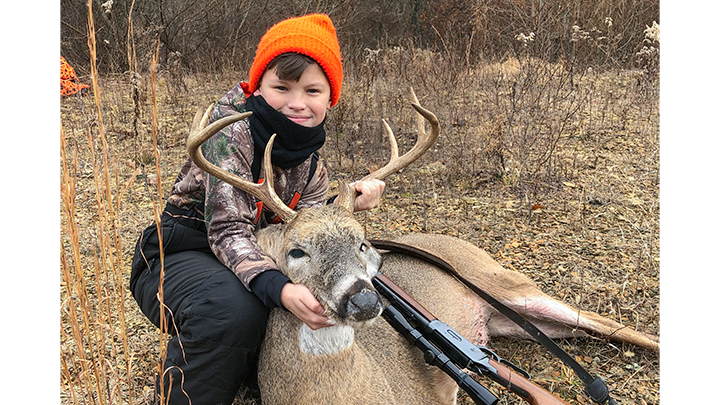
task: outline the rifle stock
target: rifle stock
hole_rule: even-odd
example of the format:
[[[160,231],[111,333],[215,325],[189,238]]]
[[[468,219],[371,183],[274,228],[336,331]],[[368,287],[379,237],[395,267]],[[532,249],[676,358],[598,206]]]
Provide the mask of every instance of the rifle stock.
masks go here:
[[[418,302],[383,274],[377,273],[373,279],[373,283],[379,292],[392,303],[388,308],[393,314],[385,313],[383,315],[395,329],[413,343],[425,351],[417,342],[426,341],[432,344],[432,351],[438,351],[445,356],[459,368],[468,368],[480,375],[484,375],[521,397],[526,402],[532,405],[567,405],[569,404],[514,371],[486,353],[491,352],[487,349],[474,346],[445,324],[441,322]],[[470,395],[477,402],[489,404],[497,402],[492,400],[489,390],[486,398],[477,398],[477,392]],[[439,367],[454,379],[458,382],[458,376],[454,376],[443,367]],[[442,336],[449,331],[455,339],[446,339]],[[409,322],[417,323],[418,327],[411,326]],[[479,390],[488,390],[479,385]]]
[[[499,383],[520,396],[526,402],[533,405],[569,405],[568,403],[547,391],[533,382],[514,372],[509,368],[494,359],[490,359],[489,362],[497,371],[497,375],[511,385],[509,386],[496,380]],[[525,393],[520,393],[516,388],[521,390]]]

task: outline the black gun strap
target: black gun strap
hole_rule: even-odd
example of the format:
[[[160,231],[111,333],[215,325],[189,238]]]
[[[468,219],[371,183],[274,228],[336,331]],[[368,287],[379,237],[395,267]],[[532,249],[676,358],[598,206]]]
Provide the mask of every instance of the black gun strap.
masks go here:
[[[370,243],[377,248],[414,257],[431,263],[452,275],[501,313],[523,328],[528,333],[575,372],[585,385],[585,390],[594,402],[601,404],[615,404],[614,400],[609,396],[609,389],[601,378],[591,376],[587,370],[543,332],[517,312],[496,299],[486,292],[459,274],[455,268],[444,260],[429,252],[412,246],[396,242],[384,240],[371,240]]]

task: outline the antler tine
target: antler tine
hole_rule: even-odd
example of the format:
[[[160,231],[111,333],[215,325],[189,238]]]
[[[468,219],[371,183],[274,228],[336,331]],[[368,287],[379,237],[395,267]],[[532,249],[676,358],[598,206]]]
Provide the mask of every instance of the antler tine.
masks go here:
[[[362,181],[373,179],[377,179],[382,180],[391,175],[406,167],[424,154],[432,145],[436,141],[439,134],[439,124],[435,115],[431,112],[416,103],[411,103],[414,109],[431,124],[431,131],[429,135],[422,127],[422,131],[418,131],[418,138],[416,143],[411,150],[401,156],[397,157],[397,152],[384,167],[373,172],[363,178]],[[394,136],[390,132],[391,143],[396,143]]]
[[[215,104],[210,104],[203,115],[201,117],[200,114],[201,110],[199,108],[195,117],[191,131],[196,132],[206,127],[211,113]],[[200,118],[199,120],[198,122],[198,118]]]
[[[425,132],[425,124],[423,120],[423,118],[419,113],[416,117],[417,119],[416,121],[418,134],[424,134]],[[412,98],[412,102],[418,105],[419,107],[420,103],[412,87],[411,86],[410,90]]]
[[[210,109],[208,109],[203,117],[199,119],[200,111],[196,114],[187,143],[187,152],[196,165],[208,173],[260,199],[267,207],[278,215],[285,223],[295,218],[296,212],[289,208],[277,195],[274,190],[274,178],[271,160],[271,152],[276,134],[272,136],[265,149],[263,165],[265,173],[265,182],[257,184],[222,169],[208,161],[203,155],[200,149],[200,145],[226,126],[246,118],[252,114],[251,112],[236,114],[226,117],[214,122],[206,127],[202,128],[207,121]]]
[[[298,214],[286,205],[274,191],[274,173],[271,158],[272,147],[277,134],[273,134],[270,139],[265,149],[263,160],[263,165],[265,176],[264,182],[258,185],[260,189],[264,190],[264,194],[268,198],[259,197],[270,210],[277,214],[283,222],[288,223]]]
[[[377,170],[362,178],[363,181],[374,179],[382,180],[406,167],[419,158],[434,144],[439,135],[439,122],[437,118],[433,113],[421,106],[412,88],[411,93],[413,100],[411,104],[418,113],[418,138],[416,143],[408,152],[401,156],[398,156],[398,149],[396,139],[389,125],[383,120],[385,130],[390,141],[391,149],[391,159],[385,166]],[[356,195],[354,188],[346,184],[342,184],[338,196],[338,203],[353,213],[354,202]],[[431,129],[429,134],[425,131],[423,118],[430,123]]]
[[[383,119],[382,122],[384,125],[384,129],[390,143],[391,161],[398,158],[399,152],[396,138],[391,128],[385,119]]]

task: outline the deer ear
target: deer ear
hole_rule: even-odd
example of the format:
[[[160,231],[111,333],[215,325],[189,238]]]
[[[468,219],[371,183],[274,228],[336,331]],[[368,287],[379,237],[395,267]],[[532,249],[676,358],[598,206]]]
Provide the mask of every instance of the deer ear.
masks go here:
[[[361,251],[366,254],[367,258],[367,263],[366,267],[367,273],[370,277],[374,277],[380,269],[382,265],[382,257],[378,250],[371,245],[368,241],[364,241],[363,244],[365,247],[364,251],[361,246]]]
[[[256,233],[257,243],[261,248],[271,259],[277,263],[280,261],[283,262],[286,260],[282,251],[282,231],[284,226],[281,225],[277,226],[271,226],[262,229]]]

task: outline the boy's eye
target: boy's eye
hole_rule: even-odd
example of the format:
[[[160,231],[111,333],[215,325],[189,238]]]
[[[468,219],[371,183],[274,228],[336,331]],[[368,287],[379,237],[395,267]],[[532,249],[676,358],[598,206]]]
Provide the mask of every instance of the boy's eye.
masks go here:
[[[304,255],[305,257],[305,252],[303,250],[299,249],[291,249],[288,254],[290,257],[295,258],[302,258]]]

